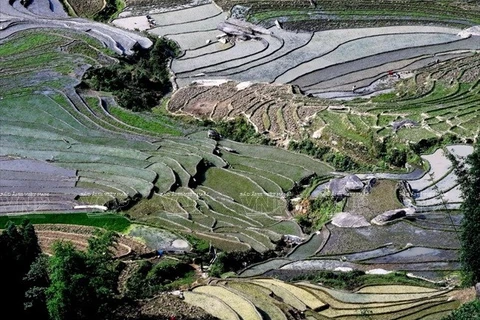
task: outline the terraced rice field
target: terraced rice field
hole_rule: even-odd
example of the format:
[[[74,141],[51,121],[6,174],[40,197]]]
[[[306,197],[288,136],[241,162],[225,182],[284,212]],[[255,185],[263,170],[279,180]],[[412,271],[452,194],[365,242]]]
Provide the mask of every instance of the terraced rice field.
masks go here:
[[[398,221],[382,226],[373,225],[360,228],[343,228],[327,223],[320,232],[311,235],[306,241],[292,249],[285,257],[270,260],[249,266],[239,273],[242,278],[258,275],[273,275],[288,278],[299,272],[312,272],[316,270],[340,270],[337,268],[349,268],[366,271],[381,269],[389,271],[403,271],[431,279],[437,280],[443,277],[444,272],[458,270],[459,266],[458,250],[460,245],[458,233],[463,215],[457,210],[462,201],[458,185],[446,153],[451,153],[461,161],[474,150],[471,145],[452,145],[423,157],[429,164],[429,171],[407,182],[412,186],[414,202],[402,204],[397,198],[394,208],[389,201],[380,210],[380,200],[375,188],[390,192],[394,198],[396,193],[395,188],[381,189],[383,185],[407,178],[403,175],[387,174],[365,174],[357,175],[362,179],[368,180],[374,177],[378,179],[390,179],[394,181],[382,180],[375,186],[370,194],[353,194],[348,200],[344,210],[364,216],[368,221],[384,211],[410,205],[416,212],[415,217]],[[353,209],[358,205],[361,197],[363,206],[357,210]],[[370,212],[364,208],[371,208]]]
[[[142,238],[153,248],[190,250],[189,243],[173,234],[152,232],[155,226],[204,239],[223,251],[275,250],[284,235],[294,235],[305,239],[283,257],[251,265],[241,271],[239,279],[214,280],[184,293],[185,301],[221,319],[289,319],[299,314],[308,319],[355,319],[366,315],[372,319],[405,319],[434,318],[457,307],[456,292],[448,288],[426,288],[414,286],[368,286],[351,293],[305,282],[289,283],[269,278],[248,278],[260,275],[274,275],[280,278],[320,270],[404,271],[435,280],[459,268],[457,231],[463,217],[457,212],[462,196],[445,153],[465,158],[473,149],[459,144],[422,157],[431,166],[426,174],[409,182],[413,189],[415,217],[380,226],[341,228],[328,223],[316,233],[304,235],[288,208],[288,192],[306,179],[314,176],[324,179],[332,177],[333,168],[317,160],[274,147],[246,145],[226,140],[214,141],[202,130],[197,131],[153,115],[134,115],[118,107],[112,97],[104,93],[82,92],[75,89],[88,67],[115,63],[112,52],[129,56],[137,45],[148,48],[152,41],[136,33],[80,19],[66,19],[58,1],[37,1],[26,9],[16,1],[0,0],[0,153],[0,214],[16,214],[27,211],[71,211],[124,210],[129,219],[142,223],[131,228],[129,235]],[[114,24],[130,30],[147,30],[151,35],[167,37],[177,42],[184,53],[170,63],[178,89],[167,104],[170,112],[221,121],[245,115],[258,132],[283,140],[311,137],[348,154],[363,152],[371,136],[414,142],[451,133],[470,141],[479,135],[479,36],[459,37],[460,29],[479,22],[477,7],[465,5],[463,17],[454,19],[458,6],[424,7],[408,25],[397,16],[419,8],[402,2],[383,10],[390,0],[381,0],[376,6],[355,0],[353,5],[325,0],[320,7],[315,1],[239,2],[219,1],[220,6],[251,5],[247,18],[262,23],[269,31],[249,41],[219,41],[216,27],[228,14],[210,2],[164,1],[153,6],[150,0],[131,0]],[[44,225],[37,228],[42,248],[47,254],[51,243],[59,238],[71,240],[77,248],[84,249],[93,229],[75,226]],[[148,252],[144,245],[128,237],[121,237],[116,256]],[[411,119],[421,124],[417,127],[392,131],[392,121]],[[397,82],[398,93],[360,101],[350,99],[373,96],[387,91]],[[328,30],[333,26],[358,26],[354,19],[365,27],[356,29]],[[85,11],[85,2],[70,1],[76,11]],[[376,177],[402,181],[403,176],[387,174]],[[101,3],[97,1],[87,5],[92,14]],[[287,30],[273,26],[278,16]],[[378,212],[363,212],[369,221]],[[379,14],[376,20],[358,17]],[[340,97],[344,101],[319,99]],[[235,16],[241,7],[231,10]]]
[[[217,85],[200,84],[188,86],[177,91],[168,105],[169,111],[215,120],[228,119],[239,116],[245,115],[258,131],[274,138],[287,139],[308,135],[322,145],[331,146],[355,158],[360,154],[367,160],[371,134],[378,139],[391,138],[403,143],[407,141],[418,142],[423,139],[439,137],[449,134],[460,136],[465,141],[472,141],[479,133],[478,102],[479,98],[478,67],[479,55],[468,55],[424,69],[417,76],[403,81],[399,86],[400,95],[383,98],[374,98],[367,101],[352,101],[344,102],[329,100],[321,100],[298,94],[290,86],[227,82]],[[397,131],[393,130],[391,123],[405,119],[416,121],[420,125],[412,128],[403,128]],[[462,66],[463,72],[454,71]]]
[[[193,233],[228,251],[253,249],[260,251],[273,250],[284,233],[302,236],[302,232],[288,211],[285,195],[297,182],[313,175],[328,176],[332,168],[316,160],[273,147],[247,146],[226,140],[218,142],[208,139],[205,131],[194,132],[190,129],[184,131],[174,120],[165,121],[162,117],[135,115],[120,109],[110,97],[99,94],[77,92],[75,88],[88,66],[114,63],[103,43],[73,29],[12,30],[8,27],[0,31],[0,37],[7,31],[0,47],[0,117],[1,121],[0,166],[2,177],[0,186],[2,195],[0,205],[1,213],[92,211],[127,207],[140,200],[137,204],[127,211],[131,219],[154,226],[173,229],[185,233]],[[125,50],[129,49],[125,31],[118,31],[117,42]],[[7,13],[20,15],[21,11],[18,7],[9,7]],[[225,151],[226,147],[236,148],[236,154]],[[271,163],[271,158],[280,159]]]
[[[358,319],[366,314],[373,319],[397,319],[401,318],[416,319],[455,309],[460,303],[455,300],[456,292],[445,288],[428,288],[407,285],[387,286],[366,286],[354,292],[341,291],[305,282],[299,282],[291,284],[273,279],[242,279],[215,280],[206,285],[197,287],[192,290],[184,292],[186,302],[200,307],[207,312],[221,319],[286,319],[290,316],[302,313],[309,319],[328,319],[332,318],[351,319]]]
[[[254,21],[263,21],[271,34],[258,34],[254,40],[237,41],[233,38],[224,43],[218,40],[219,31],[214,29],[227,15],[211,4],[162,12],[158,17],[159,21],[166,21],[167,26],[155,27],[148,32],[164,35],[176,41],[184,53],[171,63],[178,89],[168,106],[170,112],[214,120],[227,120],[237,116],[246,116],[259,132],[280,140],[309,136],[320,144],[331,146],[355,158],[361,153],[364,161],[375,161],[368,157],[369,139],[397,139],[402,143],[454,134],[468,141],[478,136],[478,81],[480,38],[476,36],[465,37],[460,31],[475,23],[475,5],[456,8],[447,5],[434,15],[435,9],[425,11],[417,6],[381,1],[380,7],[400,6],[397,16],[414,9],[419,20],[411,19],[404,23],[388,17],[395,26],[384,26],[383,22],[368,28],[335,28],[331,30],[293,31],[276,27],[273,22],[278,15],[286,18],[280,20],[286,27],[298,23],[316,23],[330,16],[328,11],[346,4],[285,1],[279,1],[279,8],[266,3],[219,2],[220,7],[226,8],[235,4],[252,7],[247,16]],[[390,123],[408,118],[419,123],[418,127],[393,131]],[[357,6],[350,6],[345,12],[368,8],[359,15],[369,16],[370,4],[359,1]],[[340,17],[340,21],[358,20],[360,25],[369,26],[368,22],[353,14]],[[449,17],[456,10],[469,10],[462,21]],[[382,93],[387,95],[365,101],[350,100],[360,97],[371,97]],[[389,93],[396,84],[399,95]],[[383,15],[387,16],[388,9],[378,9]],[[179,21],[174,26],[167,21]],[[232,15],[239,10],[233,8]],[[329,98],[324,100],[312,97]]]
[[[416,197],[415,201],[417,206],[417,210],[428,211],[446,206],[451,209],[458,209],[462,201],[461,194],[457,181],[457,177],[453,171],[450,161],[446,157],[443,150],[439,149],[434,154],[423,156],[426,159],[430,158],[431,168],[422,179],[411,181],[410,184],[416,193]],[[473,152],[473,147],[466,145],[447,146],[446,151],[458,157],[460,161],[467,155]]]
[[[5,38],[18,32],[27,30],[60,28],[61,29],[79,33],[84,32],[94,38],[99,40],[103,47],[107,47],[119,54],[132,54],[132,47],[137,43],[141,46],[147,48],[151,46],[152,42],[147,38],[132,32],[114,28],[108,25],[90,21],[85,19],[75,18],[65,20],[66,15],[60,3],[56,0],[52,2],[43,1],[37,5],[32,7],[33,12],[25,8],[17,1],[1,0],[0,4],[2,19],[0,23],[0,40]]]
[[[460,28],[442,27],[404,26],[338,30],[311,32],[293,32],[271,27],[272,35],[262,35],[255,40],[245,41],[232,41],[226,44],[220,43],[216,37],[220,33],[214,29],[225,19],[225,15],[216,7],[210,4],[196,7],[162,13],[154,17],[158,18],[160,26],[149,30],[156,35],[165,35],[178,42],[185,55],[173,61],[172,68],[176,75],[176,80],[181,88],[198,79],[226,79],[239,82],[246,81],[289,83],[300,86],[305,92],[317,95],[326,95],[335,92],[351,93],[350,89],[354,84],[360,93],[376,80],[380,79],[391,70],[399,71],[408,70],[412,63],[418,67],[433,62],[431,56],[440,53],[451,58],[462,54],[458,50],[472,50],[479,49],[477,39],[464,39],[456,35]],[[310,19],[314,19],[315,15],[310,13]]]
[[[442,7],[442,14],[465,10],[464,20],[453,20],[429,12],[421,13],[424,7],[406,5],[408,10],[415,10],[416,15],[431,18],[410,19],[402,24],[399,20],[391,23],[396,27],[386,27],[348,29],[348,25],[337,30],[293,31],[275,27],[276,14],[284,18],[277,18],[288,27],[289,17],[299,15],[313,23],[323,20],[329,15],[324,8],[343,7],[342,3],[323,2],[319,4],[294,1],[279,1],[280,7],[275,7],[274,3],[255,2],[250,4],[238,2],[222,1],[218,3],[225,11],[212,3],[190,6],[164,7],[160,5],[150,11],[150,17],[156,22],[149,27],[140,27],[155,35],[166,36],[177,42],[184,54],[173,61],[171,67],[176,76],[175,80],[179,87],[188,86],[191,82],[200,80],[223,79],[240,82],[250,81],[298,85],[304,92],[319,96],[359,96],[382,90],[382,84],[391,70],[398,72],[415,69],[436,62],[461,57],[467,52],[480,49],[477,37],[467,38],[456,36],[462,29],[474,24],[477,17],[472,13],[479,8],[467,8]],[[271,34],[261,34],[248,41],[236,41],[233,37],[222,43],[217,37],[223,33],[215,29],[229,16],[228,10],[234,5],[244,5],[250,9],[249,16],[255,23],[261,20]],[[146,14],[135,16],[130,8],[126,8],[124,17],[116,21],[130,29],[136,28],[134,19],[145,20]],[[431,16],[439,19],[438,25],[446,24],[450,27],[432,26]],[[379,6],[393,7],[404,4],[394,4],[386,1]],[[371,4],[360,1],[357,6],[370,8]],[[354,7],[340,10],[351,11],[359,10]],[[353,14],[352,20],[363,21]],[[395,20],[386,15],[382,20]],[[354,85],[357,90],[353,95],[351,90]],[[233,16],[237,11],[234,7],[231,11]],[[318,12],[311,4],[319,6]],[[263,14],[266,19],[257,19]],[[377,12],[387,13],[377,8]],[[367,17],[367,12],[361,13]],[[128,26],[130,20],[133,24]]]
[[[272,25],[275,19],[281,20],[285,28],[309,30],[319,30],[335,28],[345,28],[366,25],[378,26],[387,25],[400,25],[405,23],[414,24],[424,24],[431,23],[457,25],[466,25],[478,23],[478,5],[475,1],[463,2],[452,2],[444,3],[439,7],[434,0],[424,0],[416,2],[401,2],[394,0],[381,0],[374,3],[362,0],[346,1],[308,1],[288,0],[266,1],[221,0],[216,3],[227,10],[233,7],[233,11],[241,11],[241,7],[247,7],[246,17],[253,21]]]

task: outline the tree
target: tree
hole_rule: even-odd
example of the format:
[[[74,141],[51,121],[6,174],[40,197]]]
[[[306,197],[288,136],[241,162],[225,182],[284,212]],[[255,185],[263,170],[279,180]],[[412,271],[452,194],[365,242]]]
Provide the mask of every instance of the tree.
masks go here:
[[[40,253],[40,249],[36,235],[33,227],[28,220],[24,220],[19,228],[12,222],[8,222],[5,229],[0,236],[0,278],[4,287],[9,289],[0,291],[0,301],[6,305],[13,314],[18,314],[20,318],[24,313],[24,305],[25,293],[28,288],[27,284],[23,279],[29,270],[31,265]]]
[[[171,90],[172,85],[170,81],[167,65],[168,60],[177,54],[177,48],[175,43],[164,38],[151,38],[153,45],[150,49],[145,49],[139,46],[135,48],[135,55],[118,57],[120,63],[99,68],[94,68],[87,71],[84,76],[84,85],[100,91],[110,91],[116,96],[118,104],[122,107],[136,111],[140,111],[149,110],[158,105],[159,101],[165,94]]]
[[[83,311],[88,305],[85,300],[89,298],[86,289],[88,280],[85,271],[85,261],[84,254],[76,250],[70,242],[56,242],[53,247],[54,254],[49,263],[49,270],[51,283],[46,292],[47,300],[47,309],[52,320],[75,319],[86,319],[88,312]]]
[[[464,278],[464,283],[468,285],[472,285],[480,281],[480,256],[478,253],[480,246],[480,153],[480,142],[477,142],[473,153],[468,157],[464,163],[460,163],[454,156],[449,157],[454,163],[456,173],[461,187],[463,198],[461,209],[464,215],[460,232],[461,244],[460,259],[461,259]]]
[[[96,309],[96,313],[105,316],[99,319],[106,319],[111,310],[112,306],[115,302],[115,295],[117,291],[118,270],[117,272],[118,261],[114,260],[114,253],[113,249],[117,242],[118,235],[111,231],[97,233],[95,237],[91,237],[88,241],[88,248],[86,254],[86,261],[87,273],[89,277],[89,281],[88,285],[90,293],[95,299]]]
[[[127,296],[134,299],[137,298],[149,298],[162,291],[169,290],[176,280],[188,277],[194,270],[189,264],[178,260],[165,258],[167,259],[161,259],[158,263],[154,264],[149,261],[143,261],[139,263],[137,269],[128,279],[126,283],[127,292]]]
[[[29,287],[25,293],[25,301],[24,305],[25,315],[27,319],[44,320],[48,320],[49,318],[48,311],[46,305],[46,290],[50,284],[48,270],[49,257],[45,255],[39,255],[35,261],[31,265],[30,269],[24,279],[27,283]]]
[[[41,250],[38,242],[38,238],[35,231],[34,226],[30,222],[30,221],[25,219],[22,222],[21,226],[19,227],[19,231],[23,239],[24,253],[26,264],[28,264],[30,270],[30,265],[35,261],[40,254]]]
[[[71,243],[57,242],[53,248],[53,255],[49,264],[50,279],[51,283],[46,292],[48,311],[52,320],[80,320],[111,319],[114,306],[118,274],[116,267],[117,263],[113,258],[112,248],[116,241],[116,236],[112,231],[98,234],[90,239],[87,252],[82,252],[74,248]]]

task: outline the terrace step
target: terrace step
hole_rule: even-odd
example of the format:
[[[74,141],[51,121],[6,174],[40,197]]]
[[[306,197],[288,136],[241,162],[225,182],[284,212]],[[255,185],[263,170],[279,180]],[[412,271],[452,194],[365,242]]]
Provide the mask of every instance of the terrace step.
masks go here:
[[[193,289],[193,292],[203,293],[211,295],[219,299],[225,303],[237,312],[241,319],[261,320],[262,316],[261,315],[250,301],[228,289],[222,286],[201,286]]]

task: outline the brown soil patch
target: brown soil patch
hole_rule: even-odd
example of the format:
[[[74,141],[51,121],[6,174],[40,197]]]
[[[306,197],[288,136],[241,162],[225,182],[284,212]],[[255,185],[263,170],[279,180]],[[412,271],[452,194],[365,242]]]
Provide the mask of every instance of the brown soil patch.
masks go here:
[[[184,302],[180,299],[174,296],[168,295],[161,295],[145,302],[140,309],[142,314],[151,317],[155,317],[159,319],[169,319],[170,316],[174,316],[176,320],[185,320],[194,319],[205,320],[216,319],[208,314],[200,308],[189,305]]]
[[[262,83],[253,84],[245,88],[239,90],[236,82],[231,81],[217,86],[208,87],[194,84],[180,89],[172,96],[168,106],[169,111],[202,118],[210,118],[215,121],[226,120],[240,116],[246,115],[260,132],[267,130],[270,137],[274,138],[299,135],[299,129],[307,118],[326,108],[320,99],[307,97],[295,92],[290,85],[274,85]]]
[[[52,245],[57,241],[70,241],[78,250],[86,250],[88,246],[88,239],[93,236],[95,232],[98,228],[93,227],[72,225],[54,224],[43,224],[34,226],[36,231],[42,251],[48,254],[52,254]],[[152,251],[142,243],[134,239],[121,234],[114,250],[116,257],[122,257],[131,254],[141,255]]]
[[[452,298],[459,301],[463,304],[469,302],[475,299],[476,293],[475,295],[475,290],[473,287],[469,287],[471,288],[468,288],[457,290],[452,291],[447,294],[450,297],[454,297]]]
[[[94,14],[100,11],[104,6],[104,0],[68,0],[68,2],[72,7],[77,14],[81,16],[89,16]]]
[[[198,115],[202,117],[206,117],[210,115],[214,109],[217,102],[215,101],[199,101],[194,104],[194,105],[190,107],[189,112],[192,114]]]

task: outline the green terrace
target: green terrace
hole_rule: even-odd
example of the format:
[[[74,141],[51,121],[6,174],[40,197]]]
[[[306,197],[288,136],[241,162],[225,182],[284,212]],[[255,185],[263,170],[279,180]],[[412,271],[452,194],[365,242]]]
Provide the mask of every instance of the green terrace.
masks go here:
[[[288,213],[285,194],[301,181],[313,176],[328,176],[332,168],[317,160],[273,147],[246,145],[226,140],[218,142],[208,139],[205,131],[183,134],[175,125],[176,120],[155,114],[132,113],[114,105],[111,96],[75,90],[74,85],[80,81],[73,76],[76,69],[90,63],[94,56],[60,50],[73,41],[96,52],[97,48],[72,32],[52,37],[48,31],[39,33],[26,32],[13,36],[2,49],[1,67],[5,64],[10,68],[2,77],[0,118],[2,122],[0,151],[2,155],[47,161],[54,166],[75,170],[77,176],[76,187],[91,191],[76,198],[77,204],[92,205],[103,205],[109,200],[142,199],[125,213],[132,219],[153,225],[183,231],[211,241],[220,248],[227,250],[245,250],[251,248],[261,251],[272,250],[285,232],[301,236],[301,231]],[[23,64],[20,60],[38,53],[38,45],[42,46],[42,54],[59,58],[60,66],[49,59]],[[60,194],[68,190],[52,183],[51,188]],[[106,63],[99,52],[95,64],[101,65]],[[236,149],[236,154],[225,151],[226,147]],[[23,182],[11,182],[21,188]],[[24,88],[24,92],[18,92],[19,87]],[[47,47],[42,39],[49,42]]]

